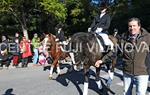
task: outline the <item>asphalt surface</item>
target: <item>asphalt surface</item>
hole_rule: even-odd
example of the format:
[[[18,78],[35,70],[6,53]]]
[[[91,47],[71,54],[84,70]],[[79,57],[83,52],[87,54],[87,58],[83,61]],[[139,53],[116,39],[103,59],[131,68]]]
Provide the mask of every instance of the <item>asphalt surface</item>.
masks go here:
[[[49,80],[48,77],[48,70],[43,71],[43,67],[42,66],[34,67],[30,66],[27,68],[14,68],[4,69],[0,70],[0,95],[82,95],[83,87],[83,72],[74,72],[66,74],[62,74],[65,73],[67,70],[67,64],[66,67],[64,65],[61,69],[62,76],[57,76],[57,75],[54,71],[54,75],[53,80]],[[121,71],[117,69],[115,72],[115,76],[111,86],[110,88],[114,93],[115,91],[115,95],[123,95],[123,90],[122,73]],[[89,86],[88,95],[99,95],[99,91],[96,84],[94,80],[94,70],[92,67],[90,73],[90,79]],[[101,77],[104,84],[105,84],[105,80],[108,78],[108,74],[103,70],[102,72],[101,70]],[[106,89],[102,91],[108,92],[109,95],[113,95]],[[133,95],[135,95],[135,93],[133,90]],[[149,91],[150,88],[148,88],[149,92],[150,90]],[[148,95],[148,91],[147,94]]]

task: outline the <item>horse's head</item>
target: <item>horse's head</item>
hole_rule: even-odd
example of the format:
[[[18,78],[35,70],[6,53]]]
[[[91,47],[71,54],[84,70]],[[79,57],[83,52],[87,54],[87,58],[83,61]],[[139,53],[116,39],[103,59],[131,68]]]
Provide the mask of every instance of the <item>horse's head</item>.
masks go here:
[[[113,36],[114,35],[109,35],[109,39],[113,42],[114,45],[117,45],[118,41],[117,37]]]
[[[55,35],[54,35],[50,33],[46,34],[45,33],[45,38],[44,38],[49,44],[50,45],[56,44],[55,43],[55,39],[56,39]]]
[[[44,50],[45,50],[49,52],[51,51],[51,47],[53,46],[55,40],[55,36],[54,38],[53,35],[49,33],[45,34],[44,33],[44,38],[41,44],[42,44]]]

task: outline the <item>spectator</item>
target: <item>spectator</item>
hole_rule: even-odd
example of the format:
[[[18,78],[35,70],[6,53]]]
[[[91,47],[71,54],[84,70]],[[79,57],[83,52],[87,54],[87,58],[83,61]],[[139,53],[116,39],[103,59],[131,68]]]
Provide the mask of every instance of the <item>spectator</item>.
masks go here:
[[[30,56],[32,56],[32,54],[29,41],[27,40],[25,36],[24,36],[21,41],[20,44],[20,48],[22,55],[22,67],[27,67],[28,65],[28,61]]]
[[[11,62],[11,59],[12,57],[8,50],[9,50],[9,44],[7,39],[6,36],[2,36],[2,42],[0,46],[0,67],[4,67],[2,66],[4,65],[8,68]]]
[[[33,39],[32,40],[33,50],[34,54],[33,59],[33,64],[36,65],[37,65],[39,56],[38,50],[40,43],[40,39],[37,34],[38,33],[35,33]]]
[[[46,61],[46,53],[45,55],[44,51],[42,44],[39,48],[39,61],[40,65],[45,65]]]
[[[11,52],[13,55],[13,66],[16,66],[14,67],[18,66],[20,55],[20,50],[19,43],[19,39],[16,38],[15,41],[13,41],[12,45],[14,46],[10,48],[12,48]]]

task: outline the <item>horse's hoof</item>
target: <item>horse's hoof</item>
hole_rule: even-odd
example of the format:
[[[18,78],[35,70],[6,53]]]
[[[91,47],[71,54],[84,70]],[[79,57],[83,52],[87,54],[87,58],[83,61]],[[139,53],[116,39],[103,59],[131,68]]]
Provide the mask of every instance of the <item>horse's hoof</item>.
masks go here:
[[[49,80],[52,80],[54,78],[50,77],[49,76]]]
[[[49,74],[49,80],[52,80],[53,79],[51,74],[50,76]]]
[[[52,77],[49,77],[49,80],[52,80]]]

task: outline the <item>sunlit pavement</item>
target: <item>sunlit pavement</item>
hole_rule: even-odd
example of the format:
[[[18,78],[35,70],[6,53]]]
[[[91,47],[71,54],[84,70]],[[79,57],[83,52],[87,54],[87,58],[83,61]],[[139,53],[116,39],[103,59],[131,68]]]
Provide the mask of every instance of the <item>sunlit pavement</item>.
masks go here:
[[[12,94],[19,95],[82,95],[83,87],[83,72],[74,72],[67,74],[66,74],[59,76],[54,72],[54,78],[53,80],[49,80],[48,77],[48,70],[44,71],[42,66],[33,66],[30,63],[28,68],[11,68],[11,67],[8,69],[5,68],[0,70],[0,95],[14,95]],[[123,90],[122,73],[119,69],[115,70],[115,75],[114,79],[110,88],[114,93],[115,91],[115,95],[123,95]],[[89,85],[88,95],[98,95],[99,91],[97,88],[97,86],[94,80],[94,76],[92,76],[93,72],[91,70],[91,73]],[[105,80],[108,78],[108,74],[104,71],[101,71],[101,75],[103,83],[105,84]],[[64,67],[62,68],[61,69],[61,73],[64,73],[68,70],[66,69],[68,68]],[[133,95],[135,95],[135,91],[133,91]],[[109,93],[111,92],[107,92],[110,94],[108,95],[113,95]],[[90,69],[94,70],[93,68]]]

